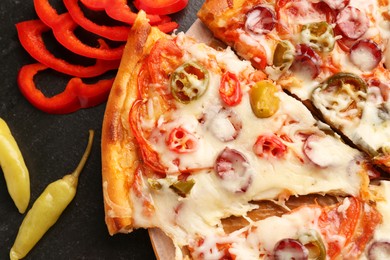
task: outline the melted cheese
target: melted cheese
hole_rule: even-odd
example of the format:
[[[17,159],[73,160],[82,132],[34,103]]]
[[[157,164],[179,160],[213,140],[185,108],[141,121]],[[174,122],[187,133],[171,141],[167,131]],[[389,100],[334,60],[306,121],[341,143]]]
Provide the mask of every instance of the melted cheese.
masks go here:
[[[310,154],[303,152],[306,142],[299,138],[303,134],[319,134],[319,124],[302,104],[281,92],[277,94],[281,101],[281,107],[275,115],[266,119],[258,119],[251,112],[247,91],[253,82],[243,83],[244,95],[242,101],[234,110],[243,123],[239,136],[228,144],[220,141],[234,132],[231,123],[220,112],[223,105],[218,97],[217,89],[220,79],[218,70],[213,71],[209,92],[199,100],[188,105],[181,106],[173,123],[188,123],[191,129],[197,133],[202,144],[195,156],[181,156],[181,160],[188,168],[202,160],[202,167],[211,167],[190,176],[196,183],[190,193],[184,198],[177,197],[174,206],[164,207],[164,215],[175,216],[173,225],[164,229],[164,225],[171,225],[171,217],[166,219],[152,218],[151,223],[167,231],[179,245],[198,245],[197,235],[204,238],[202,245],[194,247],[193,256],[202,256],[206,259],[217,259],[223,256],[217,245],[231,243],[230,252],[238,256],[237,259],[259,259],[259,255],[272,251],[276,242],[287,237],[296,237],[306,230],[319,231],[318,222],[321,211],[315,207],[307,207],[279,217],[271,217],[264,220],[252,222],[244,228],[227,235],[221,227],[221,218],[233,215],[245,216],[248,211],[256,207],[249,201],[278,198],[286,189],[293,194],[326,193],[341,190],[353,195],[359,195],[361,180],[357,173],[362,171],[360,163],[356,160],[361,154],[340,142],[337,137],[329,136],[322,138],[310,145]],[[325,79],[332,75],[331,62],[341,67],[342,71],[363,75],[371,62],[358,53],[352,57],[336,44],[333,52],[322,54],[324,70],[314,80],[305,75],[296,75],[286,74],[271,65],[275,42],[281,40],[275,31],[266,35],[252,35],[239,28],[239,40],[252,48],[261,45],[266,51],[268,65],[265,71],[271,78],[302,100],[313,98],[314,103],[328,120],[341,129],[352,140],[360,146],[369,146],[369,150],[375,151],[390,143],[389,119],[383,116],[384,111],[390,109],[389,98],[382,98],[379,88],[371,87],[366,92],[348,94],[362,96],[364,101],[358,102],[357,106],[362,112],[361,118],[354,116],[359,114],[357,109],[351,109],[346,114],[343,110],[351,100],[349,96],[324,98],[312,93]],[[223,181],[216,173],[213,166],[217,155],[226,146],[237,150],[247,158],[247,174],[253,176],[246,192],[234,193],[234,185]],[[375,39],[385,52],[383,61],[390,69],[390,24],[381,14],[390,10],[389,6],[377,7],[377,0],[350,0],[349,5],[354,6],[369,14],[370,27],[362,38]],[[224,68],[237,74],[252,70],[247,63],[243,64],[234,57],[229,50],[219,53],[202,46],[203,53],[198,53],[199,45],[190,43],[179,35],[183,48],[191,50],[186,58],[203,63],[222,64]],[[311,4],[319,0],[306,1],[302,0],[287,3],[286,7],[294,7],[301,14],[297,18],[282,14],[280,22],[288,28],[292,34],[289,38],[294,44],[311,42],[305,31],[300,35],[298,29],[301,25],[326,19],[313,10]],[[277,133],[284,133],[292,139],[292,143],[284,142],[289,147],[285,158],[260,158],[252,152],[253,143],[259,135]],[[389,193],[390,185],[383,182],[377,192],[384,200],[377,203],[378,209],[386,220],[390,219]],[[383,222],[375,232],[374,239],[380,240],[389,239],[390,229],[389,220]],[[341,246],[347,241],[342,235],[333,234],[331,230],[325,230],[328,242],[334,241]],[[346,198],[336,210],[345,216],[351,202]],[[205,111],[207,121],[202,124],[191,118],[195,110],[198,115]],[[368,63],[359,68],[357,60],[364,60]],[[329,104],[334,105],[335,110],[327,110]],[[169,151],[163,150],[164,155],[169,156]],[[342,36],[330,40],[331,44]],[[228,62],[222,56],[229,56]],[[344,120],[347,115],[353,119]],[[339,5],[342,1],[337,1],[334,5]],[[361,259],[367,258],[362,254]],[[164,205],[170,205],[171,201]],[[384,80],[389,83],[385,76]]]
[[[304,207],[290,214],[286,214],[281,217],[270,217],[261,221],[253,222],[248,226],[228,235],[221,235],[215,234],[206,236],[202,245],[202,246],[194,248],[194,256],[206,255],[205,259],[217,259],[223,256],[216,246],[218,244],[224,244],[231,243],[231,247],[229,248],[229,252],[237,256],[236,259],[244,259],[248,260],[255,259],[259,259],[260,254],[268,254],[273,251],[273,248],[278,241],[285,238],[290,238],[297,237],[309,231],[319,230],[317,225],[317,221],[321,213],[320,209],[316,207]]]
[[[314,1],[301,0],[297,0],[295,1],[291,1],[286,4],[283,8],[284,9],[292,9],[291,13],[288,15],[283,15],[282,14],[281,19],[285,21],[284,24],[288,26],[295,24],[305,24],[317,22],[321,21],[325,19],[325,15],[321,14],[313,7],[312,2],[316,2]]]
[[[390,141],[390,123],[387,108],[390,104],[388,99],[386,102],[383,98],[379,88],[373,86],[368,88],[368,93],[349,93],[349,95],[336,97],[329,95],[324,95],[319,91],[314,92],[313,97],[314,105],[319,109],[326,119],[336,127],[342,130],[342,132],[356,144],[364,148],[369,152],[374,154],[381,149],[388,146]],[[363,113],[359,118],[357,110],[350,109],[347,113],[342,110],[347,107],[350,102],[353,95],[360,95],[364,97],[357,105]],[[328,108],[332,106],[332,110]]]
[[[272,255],[275,245],[281,240],[288,238],[297,239],[302,243],[310,241],[310,238],[317,237],[324,245],[326,250],[330,243],[336,243],[339,248],[346,249],[346,238],[328,226],[319,225],[323,211],[319,206],[305,206],[297,209],[290,213],[278,217],[274,216],[258,221],[253,221],[249,220],[249,225],[229,234],[225,234],[215,233],[205,236],[203,244],[199,247],[194,247],[194,257],[204,255],[210,257],[210,259],[217,259],[224,255],[219,251],[217,245],[231,244],[228,251],[238,257],[236,259],[254,260],[257,259],[269,259]],[[374,242],[389,242],[390,224],[390,182],[386,181],[381,181],[380,185],[372,187],[378,197],[377,208],[383,218],[382,222],[375,229],[374,234],[367,247],[368,249]],[[352,203],[347,197],[335,210],[339,213],[345,214]],[[340,224],[335,222],[339,221],[339,217],[331,217],[334,212],[330,212],[329,219],[336,227]],[[369,259],[367,249],[358,257],[353,259],[365,260]],[[362,209],[368,212],[372,211],[370,204],[364,204]],[[389,257],[388,252],[382,256],[385,260]],[[289,251],[281,253],[289,257]]]
[[[375,155],[378,151],[385,150],[390,141],[390,127],[387,107],[390,106],[389,99],[384,100],[379,98],[369,98],[373,96],[379,97],[378,88],[372,86],[368,90],[367,97],[357,105],[363,112],[361,118],[356,117],[357,110],[348,110],[348,115],[342,110],[351,99],[349,96],[327,97],[316,92],[311,96],[312,90],[328,77],[332,74],[322,71],[319,77],[311,82],[306,80],[300,80],[300,84],[288,86],[289,90],[303,100],[310,98],[314,104],[321,112],[327,122],[339,129],[354,143],[368,152]],[[390,67],[387,46],[389,44],[390,30],[389,22],[384,20],[381,9],[389,7],[378,7],[377,1],[373,0],[366,1],[360,0],[351,0],[349,5],[356,7],[370,15],[370,23],[369,30],[361,37],[372,39],[378,43],[385,52],[383,62]],[[336,44],[335,48],[330,55],[334,63],[340,65],[342,72],[350,72],[355,74],[364,76],[375,62],[374,58],[364,50],[353,52],[353,55],[340,49]],[[374,72],[374,75],[380,79],[384,84],[389,84],[390,80],[386,75]]]
[[[168,168],[167,172],[172,174],[189,169],[210,169],[214,168],[216,157],[226,147],[233,148],[244,154],[250,167],[256,172],[264,172],[262,177],[257,178],[258,174],[254,174],[253,186],[257,193],[266,190],[272,190],[276,193],[282,189],[288,179],[298,176],[302,178],[297,184],[291,183],[293,188],[286,187],[294,193],[305,194],[321,189],[325,191],[341,189],[346,190],[353,194],[357,194],[359,186],[359,177],[355,178],[354,184],[357,188],[351,189],[350,184],[344,183],[337,184],[327,181],[328,187],[317,180],[327,180],[329,169],[325,168],[313,170],[314,165],[302,151],[304,143],[299,136],[302,132],[317,135],[324,134],[315,126],[316,122],[308,110],[298,101],[281,92],[278,93],[281,105],[277,113],[270,118],[258,119],[252,111],[247,91],[252,83],[241,82],[244,92],[241,103],[232,109],[242,122],[242,128],[236,139],[229,142],[221,142],[221,136],[229,135],[232,131],[232,125],[218,128],[214,123],[219,121],[222,126],[227,124],[226,120],[221,122],[224,113],[220,111],[223,105],[218,92],[221,76],[212,69],[210,73],[210,85],[207,93],[199,99],[188,104],[177,104],[178,109],[174,110],[171,115],[165,116],[171,120],[164,123],[162,128],[168,135],[175,127],[182,127],[195,134],[198,139],[198,148],[195,152],[180,154],[170,150],[166,144],[167,136],[160,136],[162,131],[156,130],[159,136],[152,136],[152,140],[156,140],[153,147],[160,154],[161,163]],[[281,160],[274,159],[265,161],[257,156],[252,152],[253,146],[258,136],[278,132],[287,134],[293,141],[290,147],[291,152],[287,154],[288,158]],[[335,149],[340,151],[340,159],[333,162],[332,172],[343,172],[344,177],[349,176],[349,164],[354,162],[359,153],[343,144],[337,138],[329,137],[323,140],[317,145],[332,148],[330,155]],[[195,48],[192,42],[183,41],[184,49],[192,50],[185,59],[194,60],[201,63],[206,62],[223,66],[232,62],[231,55],[218,55],[212,50],[208,51],[208,57],[204,56],[204,49],[201,55],[193,55]],[[262,184],[262,179],[271,179],[272,175],[276,186]],[[327,152],[317,152],[312,160],[317,161]],[[307,187],[298,187],[306,177]],[[248,63],[245,67],[235,66],[244,70],[251,70]],[[175,163],[175,158],[180,158],[180,164]],[[219,57],[216,62],[212,61],[213,57]],[[261,198],[261,195],[254,194],[255,198]],[[204,118],[204,122],[199,122],[199,118]],[[287,171],[284,169],[289,169],[286,173],[274,174]],[[257,185],[262,185],[260,189]],[[269,177],[265,178],[269,173]]]
[[[390,181],[380,181],[378,185],[372,185],[371,187],[374,191],[377,197],[377,208],[379,212],[382,216],[382,222],[376,227],[373,238],[368,245],[367,248],[371,248],[369,247],[376,242],[390,242],[389,234],[390,234]],[[377,257],[374,259],[388,259],[390,256],[388,251],[384,251],[379,255],[374,255]],[[373,259],[368,257],[367,250],[366,253],[361,256],[359,260],[364,260]]]
[[[383,221],[375,231],[374,236],[374,240],[380,241],[389,240],[390,228],[390,182],[388,181],[381,181],[379,186],[374,188],[376,188],[378,192],[380,197],[377,203],[377,208],[383,217]]]
[[[306,107],[300,102],[281,91],[276,94],[280,100],[280,107],[276,114],[268,118],[259,119],[253,114],[249,100],[249,91],[254,82],[247,78],[241,81],[243,95],[241,103],[234,107],[226,108],[234,111],[243,124],[237,137],[232,141],[224,142],[222,137],[230,135],[233,130],[221,109],[224,106],[220,98],[218,89],[221,79],[221,70],[229,70],[239,75],[249,75],[255,71],[249,63],[238,59],[230,49],[219,51],[209,48],[203,44],[196,43],[182,34],[177,34],[177,43],[185,52],[184,59],[196,62],[208,68],[210,75],[210,84],[205,94],[200,98],[188,104],[177,103],[177,109],[171,114],[162,116],[158,121],[159,130],[152,133],[153,147],[160,155],[161,163],[168,168],[168,177],[154,180],[159,183],[158,188],[150,186],[146,175],[138,184],[141,188],[130,190],[130,196],[134,204],[134,227],[159,227],[172,238],[178,247],[189,245],[199,236],[205,237],[204,246],[197,249],[213,258],[220,254],[213,243],[225,235],[220,219],[234,215],[243,216],[256,207],[251,201],[266,199],[276,199],[283,194],[303,195],[313,193],[330,193],[358,195],[366,178],[360,164],[361,153],[344,144],[335,136],[327,136],[319,127],[320,123],[316,121]],[[227,177],[221,178],[214,169],[217,156],[227,147],[237,150],[244,156],[246,161],[242,166],[245,170],[241,177],[232,181]],[[290,141],[284,141],[288,151],[283,158],[259,157],[252,150],[258,136],[274,134],[287,135]],[[182,127],[195,135],[198,141],[197,151],[189,153],[179,154],[170,150],[166,144],[167,134],[175,127]],[[304,210],[281,218],[282,224],[273,226],[283,231],[280,235],[300,232],[302,225],[315,225],[312,220],[319,214],[315,210],[309,214]],[[197,169],[187,178],[195,182],[190,192],[183,198],[169,188],[178,178],[178,171],[189,169]],[[237,237],[225,239],[235,242],[237,246],[234,250],[243,251],[242,259],[255,253],[257,249],[244,243],[245,239],[238,232]],[[304,151],[306,137],[311,135],[324,137],[310,143],[316,151],[309,158]],[[268,250],[277,238],[276,231],[274,240],[264,237],[265,233],[259,233],[247,241],[265,240],[263,247]],[[272,219],[254,225],[259,229],[271,230]],[[315,163],[319,161],[325,161],[320,167]],[[246,184],[244,192],[237,189]],[[150,205],[145,212],[145,203]],[[235,239],[242,240],[241,244]]]

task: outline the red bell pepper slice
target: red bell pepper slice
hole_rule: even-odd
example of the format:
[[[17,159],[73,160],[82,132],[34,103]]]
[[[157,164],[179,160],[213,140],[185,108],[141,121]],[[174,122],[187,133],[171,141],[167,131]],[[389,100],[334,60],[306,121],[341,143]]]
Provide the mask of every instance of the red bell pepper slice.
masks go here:
[[[126,0],[109,0],[111,1],[103,0],[80,0],[85,6],[92,10],[105,10],[108,16],[116,20],[121,21],[127,23],[131,25],[134,23],[137,14],[133,12],[128,5]],[[151,24],[156,24],[160,23],[163,19],[158,15],[151,15],[147,14],[147,18],[148,18]]]
[[[69,13],[72,17],[74,21],[86,30],[111,40],[120,41],[126,41],[130,27],[124,26],[113,26],[99,25],[95,23],[86,17],[78,4],[78,0],[63,0],[64,3]],[[110,1],[107,7],[106,13],[111,15],[114,19],[128,23],[130,25],[135,21],[136,14],[132,12],[126,3],[122,0],[113,0],[112,2]],[[163,22],[159,21],[158,28],[165,33],[170,32],[179,27],[176,22],[166,21],[171,18],[163,17]]]
[[[52,28],[55,37],[57,41],[61,43],[64,47],[75,53],[86,57],[99,59],[110,60],[120,59],[123,53],[124,44],[118,47],[114,48],[109,48],[106,42],[102,39],[98,39],[99,47],[97,48],[92,47],[80,41],[74,33],[74,31],[78,25],[71,17],[68,13],[66,13],[59,15],[55,9],[51,5],[48,0],[34,0],[34,6],[37,14],[40,19],[47,25]]]
[[[121,59],[123,52],[125,44],[123,44],[118,47],[114,48],[110,48],[107,44],[102,38],[98,39],[99,48],[95,48],[85,44],[78,39],[74,34],[74,30],[78,25],[76,24],[68,13],[63,13],[65,14],[60,15],[60,19],[61,23],[59,23],[52,27],[53,32],[56,39],[65,47],[71,51],[75,53],[86,57],[105,60],[117,60]]]
[[[34,82],[34,76],[40,71],[48,69],[48,67],[40,63],[24,65],[20,70],[18,74],[17,80],[20,91],[31,104],[38,109],[44,112],[52,114],[65,114],[74,112],[82,108],[87,108],[96,106],[106,101],[113,83],[114,79],[105,79],[93,84],[84,84],[80,78],[72,78],[67,84],[64,91],[52,97],[46,97],[36,86]]]
[[[136,18],[137,14],[131,11],[130,7],[128,5],[126,0],[112,0],[110,1],[106,1],[105,12],[106,10],[107,15],[116,20],[121,21],[127,23],[131,25],[133,24]],[[147,18],[149,19],[150,24],[156,26],[163,32],[167,33],[172,31],[178,28],[178,24],[176,22],[172,22],[170,17],[165,15],[155,15],[147,14]],[[91,0],[80,0],[83,1],[93,1]]]
[[[96,64],[89,66],[84,66],[71,64],[62,59],[56,57],[48,51],[42,38],[43,33],[51,29],[40,20],[30,20],[15,24],[20,42],[27,52],[34,58],[41,63],[57,71],[76,77],[84,77],[86,78],[98,76],[110,70],[117,69],[120,62],[119,60],[106,60],[96,59]]]
[[[219,90],[220,95],[225,104],[229,106],[235,106],[239,104],[241,102],[242,98],[242,93],[239,78],[238,80],[237,75],[229,71],[226,71],[222,77],[220,85]]]
[[[111,2],[106,4],[105,9],[107,15],[114,19],[131,24],[133,24],[136,18],[137,14],[131,11],[130,7],[127,5],[127,1],[125,0],[112,0]],[[149,15],[147,16],[151,24],[157,23],[161,21],[161,18],[158,16],[153,16]]]
[[[198,147],[198,140],[195,135],[184,128],[182,127],[178,127],[173,129],[169,135],[169,137],[167,143],[169,149],[177,153],[190,153],[195,151]]]
[[[103,10],[105,9],[107,5],[110,1],[106,0],[80,0],[80,2],[90,9],[92,10],[99,11]]]
[[[127,23],[131,25],[133,24],[136,18],[137,14],[132,11],[128,4],[126,0],[80,0],[85,6],[92,10],[105,10],[108,16],[109,16],[113,19]],[[148,18],[151,25],[155,25],[163,32],[167,33],[172,31],[178,28],[178,24],[176,22],[172,22],[170,17],[165,15],[155,15],[147,14],[147,18]]]
[[[171,21],[171,18],[167,16],[163,16],[160,24],[156,25],[160,31],[164,32],[165,33],[171,32],[179,27],[179,25],[175,22]]]
[[[135,7],[139,10],[144,10],[147,14],[164,15],[171,14],[179,11],[183,9],[187,6],[188,2],[188,0],[135,0],[134,3]]]
[[[83,12],[78,3],[78,0],[63,0],[65,6],[72,17],[74,21],[86,30],[94,33],[105,38],[116,41],[126,41],[130,28],[129,26],[114,26],[100,25],[92,21],[85,16]]]

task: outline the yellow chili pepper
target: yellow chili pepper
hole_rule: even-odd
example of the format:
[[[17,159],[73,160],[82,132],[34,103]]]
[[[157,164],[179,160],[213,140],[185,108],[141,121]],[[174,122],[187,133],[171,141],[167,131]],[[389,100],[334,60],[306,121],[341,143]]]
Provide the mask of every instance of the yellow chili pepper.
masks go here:
[[[30,184],[29,173],[19,148],[6,122],[0,117],[0,165],[2,168],[7,186],[8,191],[20,213],[24,213],[29,203],[30,199]]]
[[[20,227],[14,244],[10,251],[10,258],[11,260],[24,258],[51,226],[54,225],[62,213],[75,196],[78,182],[78,178],[87,160],[91,150],[94,132],[90,129],[88,144],[84,153],[76,169],[70,174],[64,176],[63,178],[49,184],[40,196],[36,200],[24,219]]]

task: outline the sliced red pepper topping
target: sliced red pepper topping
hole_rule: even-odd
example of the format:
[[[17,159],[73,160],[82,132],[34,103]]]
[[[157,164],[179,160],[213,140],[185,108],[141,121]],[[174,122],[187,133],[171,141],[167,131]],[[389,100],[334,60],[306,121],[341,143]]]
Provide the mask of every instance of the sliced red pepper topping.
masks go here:
[[[179,11],[183,9],[187,6],[188,2],[188,0],[135,0],[134,3],[135,7],[139,10],[143,10],[147,13],[151,14],[162,15],[171,14]]]
[[[287,147],[278,136],[277,136],[273,134],[271,135],[262,135],[257,138],[256,142],[253,147],[253,150],[256,155],[260,157],[269,158],[271,157],[276,158],[280,158],[284,157],[287,152]]]
[[[162,84],[168,82],[169,77],[168,75],[172,72],[182,63],[181,59],[183,55],[183,52],[173,40],[165,39],[164,38],[157,41],[155,45],[152,48],[148,59],[148,63],[150,75],[153,83],[157,83]]]
[[[86,44],[79,40],[77,36],[74,34],[74,30],[79,26],[72,18],[68,13],[66,13],[59,15],[55,9],[51,6],[48,0],[34,0],[34,6],[37,14],[40,19],[53,30],[53,33],[57,41],[61,43],[64,47],[75,53],[86,57],[100,59],[109,60],[113,60],[120,59],[123,53],[124,44],[118,47],[114,48],[109,48],[106,42],[102,39],[98,39],[99,44],[99,48],[92,47]]]
[[[78,3],[78,0],[64,0],[65,7],[66,7],[69,13],[72,17],[74,21],[86,30],[94,33],[105,38],[116,41],[126,41],[130,28],[129,26],[114,26],[100,25],[87,18],[84,14]]]
[[[64,91],[52,97],[47,97],[39,90],[34,82],[34,76],[39,72],[48,69],[48,67],[40,63],[33,63],[35,64],[24,65],[20,70],[18,74],[17,80],[20,91],[31,104],[38,109],[44,112],[52,114],[65,114],[77,111],[82,108],[89,108],[100,104],[106,101],[108,97],[114,79],[105,79],[93,84],[84,84],[80,78],[72,78],[67,84]]]
[[[229,106],[233,106],[238,105],[241,101],[242,97],[242,93],[240,85],[240,82],[235,74],[230,72],[226,72],[222,77],[221,82],[219,89],[219,92],[221,97],[225,104]]]
[[[139,99],[146,99],[150,96],[153,94],[150,92],[154,91],[149,87],[151,83],[151,79],[148,67],[148,63],[147,62],[143,62],[138,73],[137,81],[138,89],[138,94]]]
[[[117,69],[119,65],[119,60],[113,60],[113,61],[97,59],[95,64],[91,66],[84,66],[71,64],[62,59],[56,58],[52,53],[48,51],[41,35],[51,29],[40,20],[29,20],[16,24],[18,35],[20,42],[24,48],[33,58],[52,69],[72,76],[88,78],[98,76],[110,70]]]
[[[366,244],[373,236],[375,228],[381,221],[381,216],[375,208],[368,205],[356,198],[351,197],[344,199],[348,201],[339,202],[341,203],[329,207],[324,210],[319,219],[318,224],[324,238],[327,243],[327,255],[332,259],[336,259],[342,255],[346,259],[352,259],[362,252]],[[340,244],[340,240],[335,240],[333,235],[338,235],[341,237],[345,238]]]
[[[170,20],[169,22],[165,22],[157,25],[158,29],[163,32],[166,33],[171,32],[176,29],[178,28],[178,24],[176,22],[172,22]]]
[[[146,105],[140,99],[134,102],[129,114],[129,119],[130,125],[134,134],[134,136],[139,144],[142,157],[145,163],[152,169],[158,173],[164,173],[166,169],[160,162],[159,155],[152,147],[152,146],[148,140],[145,131],[142,127],[142,123],[144,119],[144,115],[148,113],[147,112]]]
[[[157,172],[162,173],[166,172],[166,167],[160,163],[159,155],[155,150],[149,139],[152,133],[152,131],[156,129],[157,121],[163,113],[167,112],[171,108],[171,104],[164,93],[161,93],[156,84],[152,84],[148,67],[148,58],[145,58],[138,74],[138,82],[139,99],[134,102],[129,112],[129,122],[135,137],[139,144],[141,155],[145,163],[152,169]],[[156,95],[157,92],[159,95],[152,99],[152,96]],[[150,124],[145,125],[145,122],[149,122]],[[148,99],[148,103],[144,101]]]
[[[170,134],[167,143],[169,149],[177,153],[188,153],[192,152],[196,150],[198,145],[198,141],[196,137],[191,133],[182,127],[178,127],[173,129]]]

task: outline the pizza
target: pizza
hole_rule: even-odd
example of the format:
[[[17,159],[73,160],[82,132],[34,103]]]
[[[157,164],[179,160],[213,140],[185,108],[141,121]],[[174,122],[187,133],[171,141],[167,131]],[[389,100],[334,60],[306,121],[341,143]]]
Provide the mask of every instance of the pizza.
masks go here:
[[[213,48],[181,32],[168,35],[149,25],[145,13],[141,11],[131,29],[118,72],[107,103],[102,130],[102,181],[106,224],[111,235],[130,232],[138,228],[150,228],[153,245],[161,259],[365,259],[389,252],[390,230],[389,215],[390,183],[379,179],[380,173],[370,156],[345,142],[331,127],[319,120],[302,102],[283,90],[283,84],[268,75],[266,70],[257,70],[251,61],[240,59],[231,48]]]
[[[320,0],[316,1],[304,0],[288,0],[270,1],[266,0],[232,1],[207,0],[197,15],[218,39],[233,47],[240,56],[250,61],[257,68],[263,71],[286,91],[305,103],[317,117],[321,118],[348,141],[371,156],[374,163],[388,173],[390,160],[389,153],[390,131],[389,119],[390,57],[390,5],[388,0]]]

